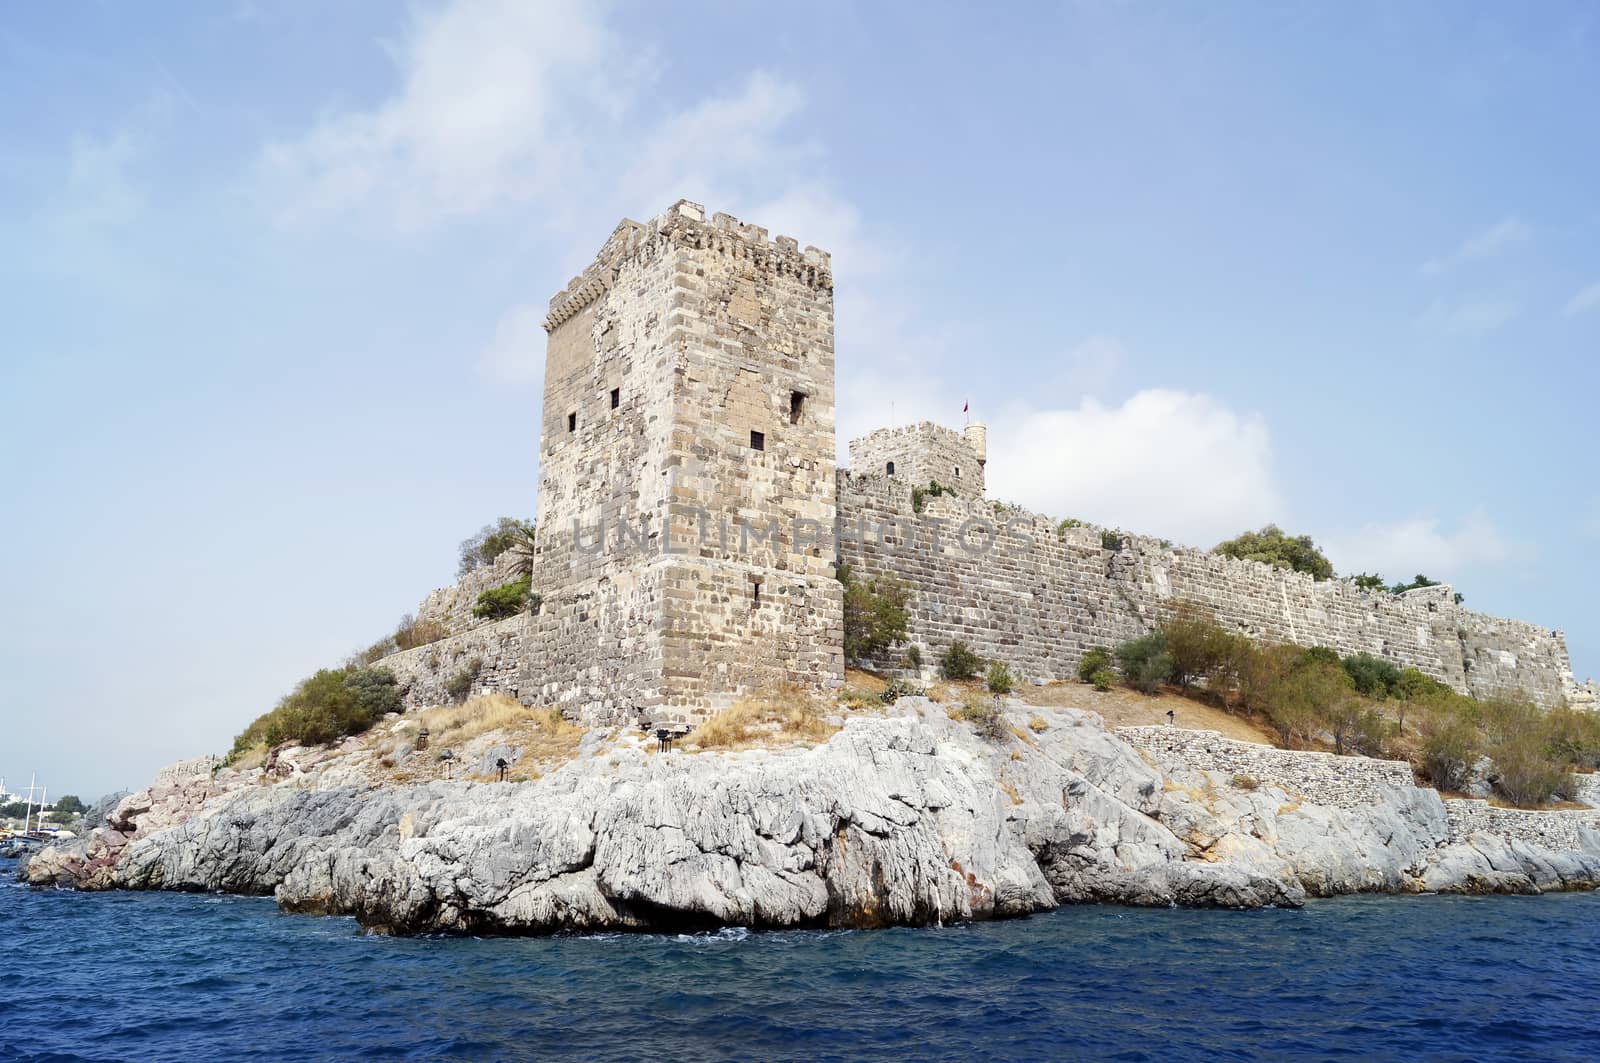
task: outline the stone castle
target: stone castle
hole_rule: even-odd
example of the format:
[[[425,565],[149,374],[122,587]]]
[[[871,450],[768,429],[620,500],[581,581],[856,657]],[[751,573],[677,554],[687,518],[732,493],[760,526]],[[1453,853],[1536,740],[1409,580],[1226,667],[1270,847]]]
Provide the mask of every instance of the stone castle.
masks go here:
[[[1083,651],[1146,633],[1175,600],[1201,602],[1224,623],[1256,638],[1371,652],[1479,697],[1520,691],[1544,703],[1594,704],[1596,685],[1575,683],[1562,632],[1464,610],[1446,585],[1396,595],[1085,525],[1069,526],[985,498],[986,439],[979,423],[958,432],[929,423],[882,429],[849,443],[849,468],[836,467],[832,265],[828,253],[682,200],[648,223],[622,221],[589,266],[549,303],[533,589],[543,598],[536,611],[489,623],[472,617],[477,594],[512,579],[508,557],[428,596],[417,615],[444,625],[446,639],[383,659],[400,678],[412,706],[445,703],[451,677],[467,675],[474,693],[497,691],[595,723],[699,717],[780,682],[827,689],[844,681],[841,562],[865,578],[893,576],[911,587],[909,643],[921,648],[924,672],[956,638],[1035,683],[1070,678]],[[887,672],[918,671],[899,658],[875,663]]]

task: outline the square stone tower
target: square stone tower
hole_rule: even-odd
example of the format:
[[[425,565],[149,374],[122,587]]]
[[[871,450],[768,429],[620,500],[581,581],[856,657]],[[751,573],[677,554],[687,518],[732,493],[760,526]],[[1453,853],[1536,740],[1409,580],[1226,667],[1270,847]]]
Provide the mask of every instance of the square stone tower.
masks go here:
[[[830,541],[836,514],[832,276],[829,255],[719,213],[707,221],[702,206],[682,200],[650,223],[621,222],[591,265],[550,303],[540,454],[539,535],[533,587],[541,596],[521,690],[585,720],[623,722],[642,716],[701,716],[754,691],[785,682],[820,688],[842,682],[842,605]]]

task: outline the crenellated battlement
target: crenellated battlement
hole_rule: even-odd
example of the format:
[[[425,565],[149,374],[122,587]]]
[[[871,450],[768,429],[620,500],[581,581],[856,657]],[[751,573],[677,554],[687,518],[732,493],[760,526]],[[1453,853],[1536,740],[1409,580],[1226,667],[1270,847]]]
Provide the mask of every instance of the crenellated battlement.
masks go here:
[[[796,239],[782,235],[769,238],[768,230],[719,211],[706,220],[704,206],[681,199],[665,212],[644,224],[624,218],[595,257],[595,261],[550,299],[545,327],[548,332],[578,313],[610,289],[621,269],[631,261],[663,253],[673,247],[713,252],[741,259],[754,259],[756,267],[774,274],[794,277],[815,288],[832,289],[831,254],[808,244],[803,250]]]

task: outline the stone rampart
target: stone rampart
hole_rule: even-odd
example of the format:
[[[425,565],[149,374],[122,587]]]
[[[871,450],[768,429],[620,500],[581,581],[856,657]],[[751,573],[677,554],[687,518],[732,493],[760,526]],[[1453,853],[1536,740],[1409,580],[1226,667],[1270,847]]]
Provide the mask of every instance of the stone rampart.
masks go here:
[[[962,433],[925,421],[910,425],[879,429],[849,442],[850,471],[860,474],[880,474],[893,477],[920,488],[926,488],[932,481],[963,497],[981,499],[985,493],[984,464]]]
[[[1452,839],[1464,839],[1475,833],[1486,833],[1510,840],[1520,841],[1555,850],[1600,850],[1600,810],[1530,810],[1499,808],[1477,799],[1452,799],[1444,802]]]
[[[1379,803],[1386,789],[1414,786],[1413,774],[1407,762],[1375,759],[1361,756],[1343,756],[1317,751],[1292,751],[1230,739],[1215,731],[1156,726],[1118,728],[1117,736],[1161,758],[1175,758],[1191,768],[1248,777],[1303,795],[1314,803],[1353,809]]]
[[[1329,646],[1344,655],[1363,651],[1419,670],[1461,692],[1483,697],[1522,692],[1548,706],[1575,690],[1564,638],[1561,632],[1470,611],[1455,603],[1448,585],[1398,595],[1363,590],[1341,580],[1316,581],[1306,574],[1086,525],[1066,528],[1041,515],[996,503],[946,496],[924,499],[922,513],[913,513],[908,486],[886,476],[839,473],[840,558],[862,575],[903,579],[914,589],[909,634],[930,663],[954,639],[964,640],[982,656],[1004,660],[1029,680],[1069,679],[1086,649],[1113,644],[1151,630],[1175,601],[1194,601],[1212,610],[1221,624],[1258,640]]]
[[[482,592],[518,579],[515,569],[519,559],[507,552],[490,564],[473,570],[449,586],[436,589],[426,596],[416,612],[416,620],[431,620],[442,624],[449,633],[454,635],[485,623],[482,619],[475,617],[472,612]]]
[[[391,655],[375,662],[374,667],[389,669],[397,678],[408,710],[432,707],[487,693],[500,693],[518,699],[532,616],[524,613],[503,620],[485,623],[441,640]],[[468,677],[465,693],[451,694],[452,681],[463,675]]]
[[[1290,751],[1228,738],[1215,731],[1155,726],[1117,728],[1117,736],[1161,759],[1175,760],[1192,769],[1248,777],[1301,795],[1315,803],[1344,808],[1356,808],[1378,804],[1391,788],[1414,786],[1412,772],[1408,763],[1314,751]],[[1558,850],[1600,849],[1600,810],[1527,810],[1500,808],[1477,799],[1450,799],[1443,802],[1452,841],[1461,841],[1478,832]]]

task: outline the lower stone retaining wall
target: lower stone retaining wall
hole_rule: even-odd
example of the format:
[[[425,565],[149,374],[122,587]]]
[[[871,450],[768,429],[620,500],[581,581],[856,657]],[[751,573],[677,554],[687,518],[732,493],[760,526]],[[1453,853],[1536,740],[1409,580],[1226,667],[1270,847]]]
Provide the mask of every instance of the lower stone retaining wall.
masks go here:
[[[472,671],[476,660],[476,672],[466,697],[495,692],[518,698],[530,618],[528,614],[521,614],[503,620],[483,625],[439,641],[388,656],[374,663],[374,667],[390,669],[399,681],[408,711],[463,700],[452,697],[446,688],[453,676]]]
[[[1156,726],[1118,728],[1116,735],[1158,756],[1173,756],[1194,769],[1248,776],[1260,782],[1273,784],[1302,795],[1314,802],[1346,809],[1376,804],[1382,797],[1381,788],[1414,786],[1412,771],[1408,763],[1311,751],[1291,751],[1230,739],[1215,731]]]
[[[1556,850],[1600,849],[1600,811],[1562,810],[1543,811],[1499,808],[1480,800],[1446,800],[1445,805],[1452,839],[1463,838],[1473,833],[1487,833],[1506,839],[1522,841]]]
[[[1124,740],[1159,757],[1176,758],[1192,769],[1248,776],[1301,794],[1315,803],[1354,809],[1378,803],[1385,788],[1414,786],[1409,763],[1312,751],[1290,751],[1228,738],[1215,731],[1153,726],[1117,728],[1115,733]],[[1600,810],[1527,810],[1499,808],[1476,799],[1452,799],[1443,801],[1452,841],[1480,832],[1554,849],[1600,849]],[[1580,790],[1589,799],[1600,800],[1600,776],[1579,776]]]

